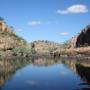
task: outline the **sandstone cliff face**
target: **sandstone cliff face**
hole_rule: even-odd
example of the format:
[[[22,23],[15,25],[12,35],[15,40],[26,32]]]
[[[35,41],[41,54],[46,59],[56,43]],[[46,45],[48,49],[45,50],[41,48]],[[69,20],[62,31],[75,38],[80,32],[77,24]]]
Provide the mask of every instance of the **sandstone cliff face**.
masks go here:
[[[18,47],[24,45],[25,43],[24,39],[21,38],[17,36],[13,30],[11,30],[13,29],[9,27],[5,22],[1,20],[0,23],[0,50],[10,50],[16,47]]]
[[[12,35],[5,33],[0,33],[0,50],[10,50],[16,47],[22,46],[24,44],[23,40],[20,40],[16,35]]]
[[[37,40],[39,41],[35,41],[30,44],[31,47],[34,47],[37,52],[51,52],[56,51],[59,47],[60,49],[60,44],[49,41]]]
[[[82,30],[81,31],[79,34],[71,38],[68,42],[68,44],[69,44],[71,48],[79,47],[83,47],[90,46],[90,25],[87,26],[87,27]]]
[[[76,47],[76,43],[77,41],[78,35],[77,35],[73,37],[66,43],[68,43],[70,48],[75,48]]]
[[[10,27],[5,23],[6,22],[1,20],[0,23],[0,31],[9,33],[14,34],[15,34],[15,33],[12,28],[13,27]]]
[[[84,29],[83,29],[77,39],[76,43],[76,47],[85,46],[90,46],[90,25],[89,25]]]

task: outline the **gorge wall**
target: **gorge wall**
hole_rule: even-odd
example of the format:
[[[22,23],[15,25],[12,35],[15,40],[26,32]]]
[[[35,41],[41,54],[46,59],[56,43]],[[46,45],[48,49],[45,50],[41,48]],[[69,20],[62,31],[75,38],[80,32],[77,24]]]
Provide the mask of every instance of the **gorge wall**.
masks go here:
[[[71,48],[74,48],[77,47],[75,48],[80,47],[85,47],[90,46],[90,25],[87,25],[89,26],[85,26],[87,27],[82,30],[81,31],[79,34],[71,38],[68,42],[68,44],[69,44]]]
[[[16,47],[21,46],[25,44],[25,40],[22,38],[16,35],[12,27],[8,26],[6,22],[4,20],[0,19],[0,50],[10,50]]]

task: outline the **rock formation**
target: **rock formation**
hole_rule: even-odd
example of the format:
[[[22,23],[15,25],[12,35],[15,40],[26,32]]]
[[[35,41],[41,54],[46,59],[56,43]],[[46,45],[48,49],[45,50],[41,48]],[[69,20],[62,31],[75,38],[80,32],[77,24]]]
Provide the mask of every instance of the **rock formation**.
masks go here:
[[[13,31],[12,27],[9,27],[4,20],[0,20],[0,30],[1,32],[5,32],[13,34],[15,34],[14,29]]]
[[[68,42],[68,44],[69,44],[71,48],[79,47],[83,47],[90,46],[90,25],[87,26],[87,27],[82,30],[81,31],[79,34],[71,38]]]
[[[5,21],[1,19],[0,20],[0,50],[10,50],[16,47],[21,46],[25,43],[25,40],[16,35],[13,29],[7,25]]]
[[[76,43],[76,47],[85,46],[90,46],[90,25],[89,25],[84,29],[83,29],[77,39]]]
[[[58,49],[59,47],[60,49],[60,44],[52,42],[53,41],[49,41],[45,40],[47,41],[41,40],[37,40],[39,41],[35,41],[30,44],[31,47],[36,48],[34,49],[38,52],[52,52]]]

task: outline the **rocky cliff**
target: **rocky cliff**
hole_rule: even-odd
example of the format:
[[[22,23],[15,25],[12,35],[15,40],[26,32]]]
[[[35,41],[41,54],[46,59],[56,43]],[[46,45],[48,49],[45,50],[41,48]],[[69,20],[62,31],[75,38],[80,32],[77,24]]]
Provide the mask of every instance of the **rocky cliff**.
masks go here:
[[[10,50],[16,47],[18,47],[24,45],[26,43],[25,40],[16,35],[13,29],[9,26],[8,26],[4,20],[0,19],[0,50]]]
[[[35,41],[30,44],[31,49],[32,47],[35,48],[36,51],[39,52],[51,52],[55,51],[59,48],[61,48],[61,45],[57,43],[51,42],[53,41],[49,41],[45,40],[47,41],[41,40],[37,40],[39,41]]]
[[[68,42],[68,44],[69,44],[71,48],[80,47],[85,47],[90,46],[90,25],[87,25],[89,26],[85,26],[87,27],[82,30],[81,31],[79,34],[71,38]]]

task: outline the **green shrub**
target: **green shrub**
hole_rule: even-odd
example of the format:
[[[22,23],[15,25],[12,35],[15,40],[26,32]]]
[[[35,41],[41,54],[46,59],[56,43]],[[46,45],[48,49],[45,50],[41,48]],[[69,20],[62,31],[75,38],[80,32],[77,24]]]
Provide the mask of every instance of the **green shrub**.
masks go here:
[[[33,49],[25,47],[16,47],[18,48],[14,48],[12,51],[13,55],[16,56],[18,55],[23,56],[27,56],[28,54],[28,56],[33,54],[37,54],[36,53],[35,49]]]

